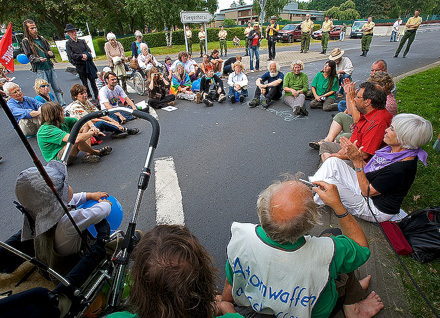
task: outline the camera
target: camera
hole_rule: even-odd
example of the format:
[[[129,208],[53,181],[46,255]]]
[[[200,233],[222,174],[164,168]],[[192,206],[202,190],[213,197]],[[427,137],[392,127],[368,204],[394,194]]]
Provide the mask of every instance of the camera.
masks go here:
[[[321,101],[325,101],[326,99],[326,97],[325,96],[321,96],[320,99]]]

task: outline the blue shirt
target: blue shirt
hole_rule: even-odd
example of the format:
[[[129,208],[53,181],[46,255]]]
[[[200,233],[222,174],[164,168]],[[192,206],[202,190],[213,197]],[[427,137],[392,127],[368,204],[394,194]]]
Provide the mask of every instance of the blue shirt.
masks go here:
[[[38,95],[36,95],[35,99],[40,102],[43,103],[43,104],[47,102],[42,96]],[[49,93],[50,102],[51,101],[55,101],[55,98],[53,94],[51,93]]]
[[[270,76],[270,72],[265,72],[260,78],[263,84],[266,80],[269,83],[280,79],[282,80],[284,79],[284,75],[282,72],[278,72],[278,74],[276,77],[272,77]],[[278,90],[282,92],[283,88],[283,81],[281,81],[281,83],[277,86],[276,86]]]
[[[31,111],[36,111],[40,110],[38,109],[44,104],[30,97],[24,96],[22,102],[20,102],[12,98],[11,97],[7,103],[7,104],[17,122],[18,122],[22,119],[31,119],[32,117],[30,114]]]

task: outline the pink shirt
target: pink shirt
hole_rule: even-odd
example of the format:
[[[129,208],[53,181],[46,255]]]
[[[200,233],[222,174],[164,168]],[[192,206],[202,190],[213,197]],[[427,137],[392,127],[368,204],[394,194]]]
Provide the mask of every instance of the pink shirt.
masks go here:
[[[396,115],[397,115],[397,103],[395,99],[393,94],[392,93],[388,95],[387,98],[386,107],[385,105],[386,110],[391,113],[393,117]]]

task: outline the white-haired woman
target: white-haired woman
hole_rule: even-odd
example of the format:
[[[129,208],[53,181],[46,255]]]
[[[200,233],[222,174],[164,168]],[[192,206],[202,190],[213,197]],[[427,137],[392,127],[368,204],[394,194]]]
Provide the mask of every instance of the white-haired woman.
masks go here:
[[[284,103],[291,107],[293,110],[295,115],[302,115],[307,116],[308,112],[305,106],[305,95],[308,90],[308,76],[302,71],[304,68],[304,63],[300,60],[294,60],[291,65],[291,72],[288,72],[284,77],[283,85],[284,95]]]
[[[363,159],[362,155],[358,148],[345,137],[341,137],[340,143],[354,165],[355,171],[341,159],[334,157],[327,159],[313,177],[308,177],[312,181],[324,181],[337,185],[342,202],[348,213],[371,222],[380,221],[397,220],[403,216],[400,212],[400,207],[415,178],[417,169],[417,159],[421,160],[426,167],[427,153],[420,147],[431,140],[433,132],[431,123],[422,117],[412,114],[399,114],[393,118],[390,127],[386,129],[383,141],[388,145],[377,151],[367,164]],[[318,196],[315,196],[315,202],[322,204]]]
[[[139,67],[142,70],[147,74],[149,70],[153,67],[156,67],[162,69],[162,66],[151,53],[149,53],[148,45],[145,43],[140,43],[141,53],[139,54],[137,59]]]
[[[131,48],[132,54],[132,58],[137,58],[141,52],[141,46],[140,48],[141,43],[146,43],[143,39],[142,33],[138,30],[136,30],[134,34],[136,40],[132,42]]]
[[[54,96],[51,92],[50,94],[50,89],[49,84],[45,79],[37,78],[34,85],[34,89],[37,95],[35,97],[36,100],[42,103],[44,103],[52,101],[56,101]]]
[[[124,49],[121,43],[116,40],[116,35],[111,32],[107,34],[107,39],[109,41],[105,43],[104,48],[109,64],[113,71],[121,82],[122,84],[122,88],[127,92],[126,77],[126,72],[124,64],[126,60]]]

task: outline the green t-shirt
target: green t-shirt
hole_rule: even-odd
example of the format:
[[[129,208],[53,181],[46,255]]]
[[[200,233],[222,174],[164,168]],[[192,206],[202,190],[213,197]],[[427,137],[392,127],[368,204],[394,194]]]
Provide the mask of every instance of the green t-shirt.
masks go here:
[[[355,270],[367,261],[370,255],[370,250],[366,247],[361,246],[351,239],[343,235],[335,237],[330,237],[334,240],[335,246],[335,255],[331,264],[329,282],[322,292],[312,312],[312,318],[320,318],[329,317],[336,303],[338,296],[335,281],[340,273],[348,273]],[[294,250],[305,244],[305,238],[303,237],[294,243],[281,244],[269,238],[264,231],[261,226],[257,226],[257,235],[267,244],[276,248],[281,248],[289,250]],[[229,283],[232,285],[233,279],[233,271],[228,261],[226,263],[226,277]]]
[[[125,312],[116,312],[109,315],[105,318],[138,318],[138,316],[137,314],[133,314],[127,311],[123,311]],[[244,317],[237,313],[228,313],[222,316],[218,316],[218,317],[229,318],[234,318]]]
[[[327,93],[327,92],[332,91],[337,92],[339,89],[339,85],[337,76],[335,76],[332,87],[328,90],[327,88],[329,84],[329,80],[328,77],[324,78],[323,72],[318,72],[318,73],[314,78],[311,86],[315,88],[318,95],[320,96]],[[331,98],[335,98],[335,94],[331,95],[326,97]]]
[[[34,39],[34,43],[36,44],[39,57],[47,58],[44,52],[42,43],[40,39]],[[47,70],[51,69],[51,65],[49,61],[49,59],[47,59],[46,62],[44,62],[36,63],[37,69],[38,70]]]
[[[294,72],[288,72],[284,77],[283,84],[283,88],[286,87],[297,90],[298,91],[302,90],[304,95],[308,90],[308,78],[306,74],[302,72],[298,75],[294,74]],[[285,91],[284,96],[290,96],[293,94],[290,92]]]
[[[46,123],[43,124],[38,131],[37,136],[37,141],[42,154],[47,163],[51,160],[58,160],[57,154],[64,146],[67,142],[63,142],[63,137],[69,134],[72,128],[77,121],[77,119],[75,118],[66,117],[63,123],[60,128],[50,124]]]

